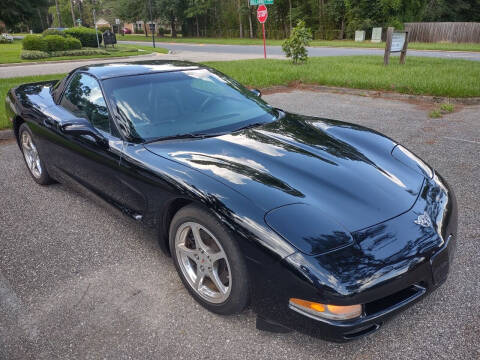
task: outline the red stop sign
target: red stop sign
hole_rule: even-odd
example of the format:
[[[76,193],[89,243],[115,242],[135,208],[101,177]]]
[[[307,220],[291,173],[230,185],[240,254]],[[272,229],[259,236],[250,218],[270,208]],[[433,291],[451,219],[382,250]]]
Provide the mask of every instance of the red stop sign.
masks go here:
[[[260,23],[265,23],[268,17],[268,12],[267,7],[263,4],[261,5],[259,5],[257,9],[257,18]]]

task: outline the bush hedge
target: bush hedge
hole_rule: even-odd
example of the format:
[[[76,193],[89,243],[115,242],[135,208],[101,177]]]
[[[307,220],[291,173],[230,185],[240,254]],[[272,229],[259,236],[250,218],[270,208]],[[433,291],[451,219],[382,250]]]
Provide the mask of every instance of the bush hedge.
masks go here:
[[[45,41],[43,37],[35,35],[26,35],[22,41],[23,49],[26,50],[46,51],[47,50],[47,46]]]
[[[102,33],[108,30],[111,30],[111,27],[107,25],[101,25],[103,26],[99,26],[97,27],[98,31]]]
[[[65,37],[67,36],[64,31],[55,29],[47,29],[42,32],[42,36],[55,35],[59,35]]]
[[[65,50],[77,50],[82,48],[82,44],[81,41],[75,38],[69,36],[65,38],[65,43],[66,45]]]
[[[110,53],[105,50],[96,48],[97,49],[86,49],[74,50],[58,51],[50,52],[30,50],[23,50],[21,54],[21,58],[25,60],[33,60],[46,58],[68,56],[77,56],[100,55],[105,55]]]
[[[27,35],[23,40],[23,50],[30,50],[48,52],[61,51],[68,50],[81,49],[81,42],[77,39],[70,37],[65,37],[58,35],[37,36],[33,35]]]
[[[13,40],[10,38],[3,35],[0,35],[0,44],[4,44],[11,43],[9,44],[13,43]]]
[[[21,59],[30,60],[34,60],[39,59],[46,58],[50,57],[50,54],[48,52],[35,50],[23,50],[21,53]]]
[[[83,47],[97,47],[97,40],[96,33],[95,29],[88,28],[84,27],[74,27],[76,28],[71,28],[64,30],[65,34],[69,35],[79,40]],[[100,44],[102,41],[102,35],[100,31],[98,33],[98,37]]]

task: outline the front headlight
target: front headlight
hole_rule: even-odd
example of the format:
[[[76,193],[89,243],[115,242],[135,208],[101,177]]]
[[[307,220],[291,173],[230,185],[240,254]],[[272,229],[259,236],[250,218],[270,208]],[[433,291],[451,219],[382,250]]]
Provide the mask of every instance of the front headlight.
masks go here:
[[[429,178],[433,178],[433,172],[431,168],[422,160],[414,154],[407,149],[400,145],[397,145],[392,151],[392,156],[400,162],[421,174]]]
[[[293,310],[310,317],[318,318],[322,318],[332,320],[347,320],[356,318],[361,316],[362,312],[362,305],[338,306],[340,305],[323,304],[304,300],[296,298],[290,298],[289,303],[289,307]]]

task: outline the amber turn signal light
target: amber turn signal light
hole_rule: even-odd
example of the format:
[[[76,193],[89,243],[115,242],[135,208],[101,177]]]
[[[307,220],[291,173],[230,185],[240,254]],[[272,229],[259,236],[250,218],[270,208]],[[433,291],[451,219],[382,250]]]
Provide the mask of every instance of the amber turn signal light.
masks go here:
[[[338,306],[340,305],[323,304],[304,300],[296,298],[291,298],[289,302],[289,307],[294,310],[305,315],[310,315],[316,317],[334,320],[346,320],[356,318],[362,315],[362,306],[360,305]]]

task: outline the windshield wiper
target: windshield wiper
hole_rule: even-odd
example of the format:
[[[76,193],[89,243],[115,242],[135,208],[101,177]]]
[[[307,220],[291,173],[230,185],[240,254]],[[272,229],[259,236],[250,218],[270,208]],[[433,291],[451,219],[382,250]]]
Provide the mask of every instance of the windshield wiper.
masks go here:
[[[169,136],[153,138],[144,142],[146,144],[158,141],[160,141],[178,139],[186,139],[190,138],[199,139],[203,139],[208,137],[212,137],[222,135],[225,133],[185,133],[183,134],[178,134]]]
[[[238,131],[252,128],[260,126],[266,124],[266,122],[256,122],[244,126],[234,130],[234,132]]]

